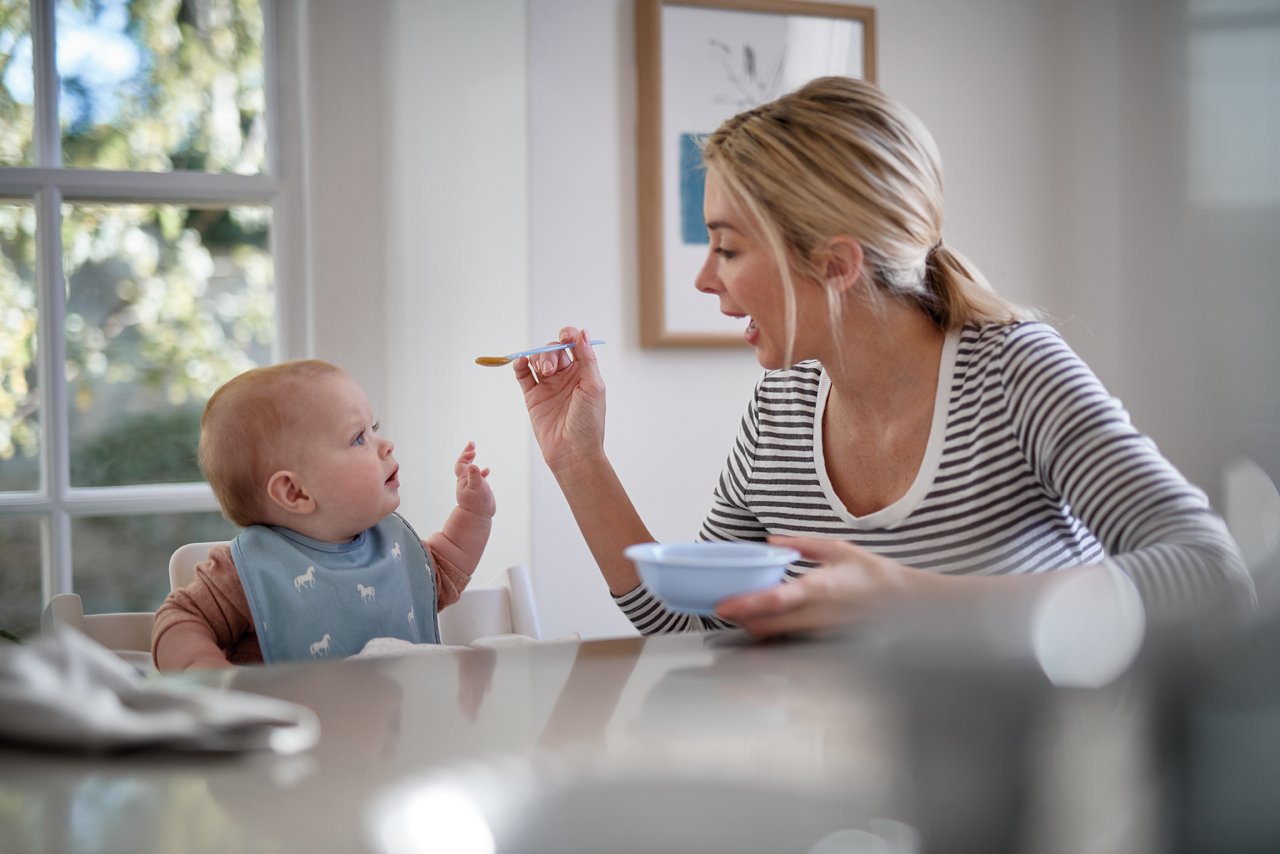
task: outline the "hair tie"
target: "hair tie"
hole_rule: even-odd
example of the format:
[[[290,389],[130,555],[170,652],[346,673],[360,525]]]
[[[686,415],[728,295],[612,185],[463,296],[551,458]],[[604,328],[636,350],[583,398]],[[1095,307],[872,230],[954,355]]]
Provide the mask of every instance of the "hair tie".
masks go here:
[[[937,242],[930,247],[926,254],[926,259],[930,261],[943,246],[943,240],[940,238]]]

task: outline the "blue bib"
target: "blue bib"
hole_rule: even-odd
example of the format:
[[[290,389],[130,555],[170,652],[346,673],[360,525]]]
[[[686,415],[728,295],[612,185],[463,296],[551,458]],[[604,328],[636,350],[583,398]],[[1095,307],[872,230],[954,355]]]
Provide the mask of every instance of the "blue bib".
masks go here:
[[[317,541],[288,529],[270,526],[252,526],[243,530],[231,543],[232,558],[245,590],[265,663],[345,657],[359,653],[368,641],[377,637],[394,637],[416,643],[439,643],[434,572],[430,557],[414,531],[402,517],[393,513],[346,544]]]

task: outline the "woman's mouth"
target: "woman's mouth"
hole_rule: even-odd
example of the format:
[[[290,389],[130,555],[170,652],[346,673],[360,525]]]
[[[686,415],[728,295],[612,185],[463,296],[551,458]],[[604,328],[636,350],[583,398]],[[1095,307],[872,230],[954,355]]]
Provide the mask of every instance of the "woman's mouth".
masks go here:
[[[760,331],[753,317],[751,318],[744,332],[744,339],[749,346],[755,347],[759,339]]]

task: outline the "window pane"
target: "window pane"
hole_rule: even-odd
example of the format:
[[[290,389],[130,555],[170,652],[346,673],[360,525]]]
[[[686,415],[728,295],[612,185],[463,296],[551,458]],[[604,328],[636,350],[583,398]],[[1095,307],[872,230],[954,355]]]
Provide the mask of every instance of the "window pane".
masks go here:
[[[258,0],[59,0],[56,13],[57,63],[60,82],[59,106],[64,164],[71,167],[147,171],[189,170],[216,173],[260,174],[264,169],[266,141],[262,11]]]
[[[0,491],[34,491],[40,488],[40,452],[39,399],[37,385],[36,346],[37,307],[35,273],[35,212],[30,205],[0,201]]]
[[[32,166],[34,114],[34,94],[33,59],[28,0],[0,0],[0,166]]]
[[[238,530],[216,512],[173,515],[142,515],[76,518],[72,521],[73,587],[82,599],[86,613],[129,611],[155,611],[169,593],[168,562],[174,550],[185,543],[234,538]]]
[[[40,519],[29,517],[0,517],[0,553],[3,557],[3,570],[0,574],[0,630],[22,638],[31,638],[38,634],[43,602],[41,574],[42,562],[42,525]],[[0,637],[0,646],[7,642]]]
[[[66,372],[69,402],[71,485],[102,486],[201,481],[196,461],[199,418],[204,404],[217,386],[244,370],[271,360],[274,325],[273,265],[266,248],[270,221],[270,208],[199,209],[172,206],[66,205],[64,209],[64,267],[68,280]]]

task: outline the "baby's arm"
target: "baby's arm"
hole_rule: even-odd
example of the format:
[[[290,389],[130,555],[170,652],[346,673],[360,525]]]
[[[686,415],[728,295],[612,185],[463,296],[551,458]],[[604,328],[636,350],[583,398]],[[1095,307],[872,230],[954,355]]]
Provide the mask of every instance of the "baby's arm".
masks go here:
[[[253,624],[247,600],[226,546],[211,553],[210,560],[197,565],[195,581],[170,593],[156,614],[152,640],[152,655],[158,669],[164,671],[180,670],[194,667],[213,668],[232,666],[225,653]]]
[[[440,576],[437,580],[439,608],[455,601],[478,564],[490,535],[492,518],[496,510],[495,498],[487,480],[489,468],[480,469],[474,462],[476,455],[475,442],[469,442],[455,463],[457,505],[450,513],[441,530],[428,536],[424,542],[434,558]]]

